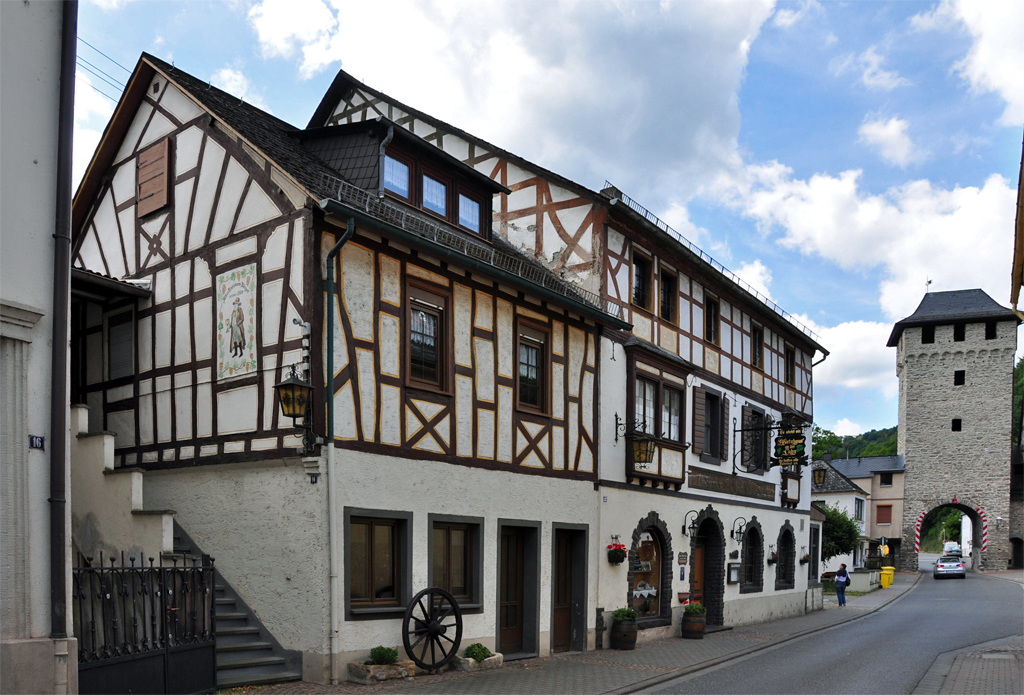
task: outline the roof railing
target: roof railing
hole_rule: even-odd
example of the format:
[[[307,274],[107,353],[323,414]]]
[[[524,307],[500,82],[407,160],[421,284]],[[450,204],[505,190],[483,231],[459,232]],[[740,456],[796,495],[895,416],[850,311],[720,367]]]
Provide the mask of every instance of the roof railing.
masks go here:
[[[481,262],[515,275],[533,284],[557,293],[571,300],[583,303],[621,320],[622,308],[611,302],[605,301],[597,294],[579,287],[559,277],[551,271],[526,257],[498,249],[488,244],[471,239],[432,219],[333,176],[321,174],[322,190],[331,194],[339,201],[361,210],[376,218]]]
[[[816,333],[807,327],[783,309],[775,302],[762,294],[723,265],[690,241],[684,236],[606,180],[602,192],[614,198],[618,198],[636,213],[643,217],[649,222],[676,239],[680,243],[702,260],[710,265],[789,323],[810,337],[816,342],[821,342]]]

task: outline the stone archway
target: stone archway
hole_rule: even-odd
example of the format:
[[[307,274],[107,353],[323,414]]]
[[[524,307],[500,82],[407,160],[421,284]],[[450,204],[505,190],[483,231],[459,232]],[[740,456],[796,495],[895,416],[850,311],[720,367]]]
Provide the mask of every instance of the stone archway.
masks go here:
[[[968,500],[954,497],[952,501],[937,501],[927,506],[918,513],[912,524],[904,523],[902,547],[908,549],[913,548],[915,552],[901,552],[899,562],[901,571],[919,572],[920,535],[922,522],[931,514],[944,509],[957,509],[971,519],[973,554],[969,561],[965,558],[965,564],[971,569],[980,571],[1002,569],[998,566],[991,566],[991,558],[989,552],[989,540],[988,515],[984,509]]]
[[[627,591],[626,606],[633,606],[633,589],[640,567],[640,559],[637,551],[641,543],[641,537],[644,532],[649,532],[655,537],[660,545],[662,555],[661,557],[658,617],[639,620],[640,627],[654,627],[672,624],[671,603],[672,599],[673,555],[671,536],[667,526],[660,518],[657,512],[652,511],[645,517],[640,519],[632,534],[632,544],[628,554]]]
[[[717,511],[710,505],[700,512],[696,518],[697,530],[691,539],[691,558],[695,547],[699,542],[704,544],[704,560],[703,564],[704,582],[704,601],[707,625],[720,626],[724,624],[725,558],[726,557],[724,527]],[[694,575],[691,570],[690,584],[691,594],[693,590]]]

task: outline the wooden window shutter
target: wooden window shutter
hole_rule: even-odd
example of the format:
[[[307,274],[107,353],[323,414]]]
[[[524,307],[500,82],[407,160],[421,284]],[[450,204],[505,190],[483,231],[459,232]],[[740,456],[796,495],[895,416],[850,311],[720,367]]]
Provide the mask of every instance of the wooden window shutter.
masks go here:
[[[729,400],[723,397],[722,402],[722,414],[721,427],[722,431],[721,460],[726,461],[729,456],[729,441],[731,432],[729,416]]]
[[[754,445],[754,433],[749,431],[741,432],[740,444],[741,458],[740,462],[744,469],[748,469],[755,456]],[[745,405],[741,407],[741,430],[750,430],[753,426],[753,416],[754,412],[751,407]]]
[[[169,203],[170,175],[169,138],[165,138],[159,142],[143,151],[138,155],[137,188],[137,215],[141,217],[165,207]]]
[[[692,437],[693,453],[699,456],[704,453],[705,447],[705,429],[706,415],[705,410],[706,406],[705,389],[696,386],[693,391],[693,432]]]
[[[892,506],[888,505],[878,506],[876,510],[876,523],[881,524],[891,524],[892,518]]]

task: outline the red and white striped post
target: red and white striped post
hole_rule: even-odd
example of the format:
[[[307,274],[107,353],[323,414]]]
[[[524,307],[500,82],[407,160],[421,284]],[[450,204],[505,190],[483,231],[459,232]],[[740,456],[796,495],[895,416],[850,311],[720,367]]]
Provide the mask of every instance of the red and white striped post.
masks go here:
[[[980,508],[975,509],[981,518],[982,524],[982,551],[987,551],[988,535],[988,527],[987,514]]]
[[[916,522],[915,527],[915,552],[920,554],[920,544],[921,526],[924,519],[927,513],[926,511],[922,511],[919,515]]]

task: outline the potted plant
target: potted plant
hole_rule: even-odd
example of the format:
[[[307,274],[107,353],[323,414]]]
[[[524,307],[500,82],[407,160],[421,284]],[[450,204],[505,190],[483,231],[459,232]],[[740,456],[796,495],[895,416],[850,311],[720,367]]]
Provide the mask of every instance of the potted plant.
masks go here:
[[[499,653],[492,653],[483,643],[474,643],[465,648],[463,656],[455,656],[452,662],[452,668],[459,671],[471,671],[486,670],[499,667],[503,664],[503,655]]]
[[[350,679],[355,682],[366,685],[378,683],[392,679],[411,677],[415,675],[415,664],[412,660],[398,661],[398,649],[378,646],[370,650],[370,658],[364,662],[349,662],[348,667]]]
[[[772,565],[773,565],[777,562],[778,556],[777,557],[777,552],[771,552],[767,559],[767,564]]]
[[[609,562],[614,565],[618,565],[625,561],[627,557],[627,551],[625,545],[617,542],[607,545],[608,557]]]
[[[610,632],[610,645],[612,649],[625,650],[631,650],[635,649],[637,637],[637,613],[633,608],[627,607],[619,608],[612,612],[613,626]]]
[[[690,602],[685,606],[681,624],[681,637],[688,639],[702,639],[704,635],[706,624],[706,609],[704,605],[699,602]]]
[[[802,565],[809,563],[810,559],[810,557],[809,553],[802,555],[799,562]]]

